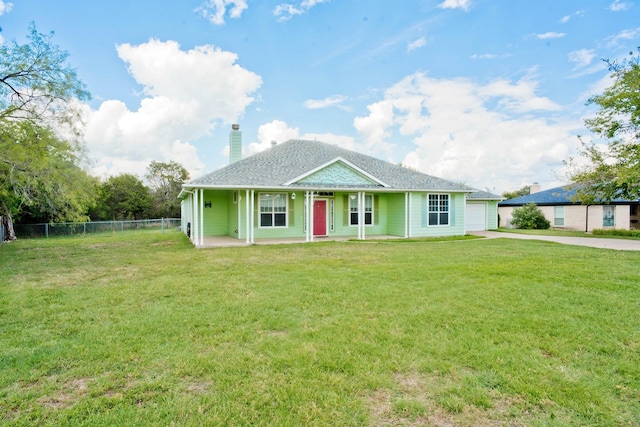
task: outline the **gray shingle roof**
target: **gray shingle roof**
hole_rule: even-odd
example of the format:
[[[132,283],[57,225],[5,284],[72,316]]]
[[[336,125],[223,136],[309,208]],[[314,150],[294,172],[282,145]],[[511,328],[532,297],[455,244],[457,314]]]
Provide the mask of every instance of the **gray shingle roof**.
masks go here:
[[[321,142],[302,140],[290,140],[262,152],[258,153],[188,182],[183,187],[188,189],[213,187],[228,188],[285,188],[300,187],[296,184],[286,185],[285,184],[338,158],[342,158],[381,181],[388,186],[373,184],[369,186],[358,186],[354,188],[370,188],[406,190],[420,190],[466,192],[476,191],[469,187],[422,173],[366,155]],[[320,189],[317,185],[313,185],[314,189]],[[322,187],[330,189],[331,185]],[[338,186],[343,189],[349,186]]]
[[[478,200],[502,200],[505,198],[501,196],[491,193],[487,191],[477,190],[474,191],[474,192],[468,195],[467,194],[467,199]]]

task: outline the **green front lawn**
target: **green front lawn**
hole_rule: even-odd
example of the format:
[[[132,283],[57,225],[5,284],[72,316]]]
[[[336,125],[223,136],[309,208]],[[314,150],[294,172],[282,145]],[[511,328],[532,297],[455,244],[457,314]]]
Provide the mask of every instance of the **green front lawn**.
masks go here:
[[[7,425],[318,425],[555,425],[632,426],[640,419],[640,253],[602,250],[526,240],[492,239],[486,240],[395,242],[340,242],[195,250],[182,234],[135,233],[21,241],[0,246],[0,424]]]

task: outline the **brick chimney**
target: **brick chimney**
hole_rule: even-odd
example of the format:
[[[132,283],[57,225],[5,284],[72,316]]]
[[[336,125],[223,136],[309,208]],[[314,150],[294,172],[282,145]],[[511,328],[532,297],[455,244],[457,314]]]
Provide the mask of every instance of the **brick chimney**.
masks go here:
[[[230,160],[230,164],[242,159],[242,133],[239,129],[239,124],[232,124],[232,130],[229,135]]]

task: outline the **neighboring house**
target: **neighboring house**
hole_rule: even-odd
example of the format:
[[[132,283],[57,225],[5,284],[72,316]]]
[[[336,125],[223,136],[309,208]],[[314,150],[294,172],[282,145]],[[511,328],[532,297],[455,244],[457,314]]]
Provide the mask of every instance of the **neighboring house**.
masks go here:
[[[313,241],[322,237],[365,239],[378,236],[415,237],[463,235],[468,231],[465,221],[471,219],[474,229],[497,228],[497,201],[501,198],[475,189],[332,145],[315,141],[291,140],[241,160],[241,133],[235,124],[230,135],[230,165],[184,184],[181,192],[183,229],[197,247],[213,246],[223,241],[250,244],[263,239],[275,239],[283,241]],[[472,214],[466,211],[471,206]]]
[[[640,229],[638,210],[639,200],[631,201],[617,198],[608,204],[583,205],[572,200],[576,190],[565,186],[537,192],[524,196],[499,202],[500,227],[509,227],[512,217],[513,209],[532,203],[536,204],[550,222],[552,228],[586,231],[611,228],[624,229]]]

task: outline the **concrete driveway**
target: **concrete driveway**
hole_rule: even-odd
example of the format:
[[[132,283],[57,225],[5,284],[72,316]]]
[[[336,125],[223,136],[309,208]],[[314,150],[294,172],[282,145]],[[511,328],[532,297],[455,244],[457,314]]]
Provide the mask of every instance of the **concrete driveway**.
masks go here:
[[[622,250],[640,251],[640,240],[615,239],[605,238],[572,237],[560,236],[534,235],[489,231],[474,231],[467,234],[481,236],[487,238],[505,238],[542,240],[571,245],[585,246],[605,249]]]

